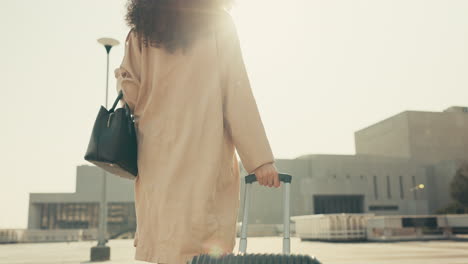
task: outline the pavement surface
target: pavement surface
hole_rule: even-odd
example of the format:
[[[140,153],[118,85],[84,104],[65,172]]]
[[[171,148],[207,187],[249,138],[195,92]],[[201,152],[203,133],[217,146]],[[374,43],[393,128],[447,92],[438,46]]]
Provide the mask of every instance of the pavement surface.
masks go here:
[[[301,241],[296,237],[291,237],[291,254],[306,254],[317,257],[323,264],[345,264],[356,263],[365,264],[369,263],[376,264],[468,264],[468,242],[446,241],[406,242],[391,242],[381,243],[375,242],[353,243],[335,243],[308,241]],[[97,263],[89,261],[91,248],[97,244],[95,241],[81,241],[79,242],[71,242],[8,244],[0,244],[0,264],[70,264]],[[139,264],[149,263],[133,260],[135,250],[133,246],[133,239],[121,239],[117,240],[110,240],[107,244],[111,249],[111,260],[102,263],[128,264],[132,263]],[[254,237],[248,239],[247,253],[282,253],[282,237]],[[239,237],[234,252],[238,253]]]

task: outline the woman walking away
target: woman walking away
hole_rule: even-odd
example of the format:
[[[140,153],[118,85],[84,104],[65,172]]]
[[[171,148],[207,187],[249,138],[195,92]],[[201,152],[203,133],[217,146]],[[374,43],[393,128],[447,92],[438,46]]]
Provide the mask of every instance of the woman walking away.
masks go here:
[[[204,254],[219,255],[233,253],[236,236],[236,222],[240,201],[240,177],[236,149],[247,173],[255,173],[260,185],[278,188],[280,184],[272,153],[247,76],[236,30],[232,19],[226,11],[229,3],[225,0],[128,0],[126,22],[130,28],[126,40],[124,57],[120,67],[116,68],[117,91],[123,90],[123,101],[127,103],[134,115],[138,144],[138,163],[139,173],[134,183],[137,228],[134,241],[136,260],[155,263],[184,264],[196,255]]]

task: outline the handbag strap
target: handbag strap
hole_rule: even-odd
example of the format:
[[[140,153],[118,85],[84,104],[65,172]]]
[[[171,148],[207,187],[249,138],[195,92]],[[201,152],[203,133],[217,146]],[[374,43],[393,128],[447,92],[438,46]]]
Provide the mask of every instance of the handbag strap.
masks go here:
[[[120,90],[118,95],[113,104],[111,110],[110,108],[109,112],[114,112],[115,109],[117,105],[119,100],[123,97],[123,93],[122,90]]]
[[[114,112],[115,109],[119,101],[119,100],[123,98],[123,94],[122,90],[120,90],[118,95],[112,106],[112,108],[108,111],[110,112]],[[131,113],[130,108],[127,102],[123,101],[125,102],[125,107],[129,114]]]

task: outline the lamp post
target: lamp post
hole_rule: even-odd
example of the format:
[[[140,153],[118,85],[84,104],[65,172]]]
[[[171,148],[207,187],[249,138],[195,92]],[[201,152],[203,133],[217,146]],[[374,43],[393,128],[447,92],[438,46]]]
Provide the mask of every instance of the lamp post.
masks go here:
[[[100,206],[99,221],[98,244],[91,248],[91,261],[105,261],[110,260],[110,247],[106,246],[107,238],[106,240],[107,226],[107,175],[106,171],[102,169],[102,185]],[[109,68],[109,54],[112,47],[119,45],[119,41],[111,38],[101,38],[96,41],[105,47],[107,54],[107,62],[106,83],[106,87],[105,108],[108,109],[108,90]]]

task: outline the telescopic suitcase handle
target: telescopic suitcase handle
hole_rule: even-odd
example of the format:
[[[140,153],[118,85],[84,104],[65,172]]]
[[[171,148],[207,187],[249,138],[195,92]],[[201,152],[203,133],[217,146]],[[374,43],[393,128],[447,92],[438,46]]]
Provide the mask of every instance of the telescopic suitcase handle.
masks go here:
[[[290,185],[292,180],[292,176],[284,173],[278,173],[279,180],[285,183],[283,193],[283,206],[284,210],[283,219],[284,229],[283,236],[283,254],[290,254],[290,208],[289,210],[290,202]],[[247,243],[247,235],[248,217],[248,213],[250,205],[250,195],[251,184],[257,181],[255,173],[245,176],[245,184],[244,200],[243,219],[241,229],[241,235],[239,249],[239,253],[246,253]]]

